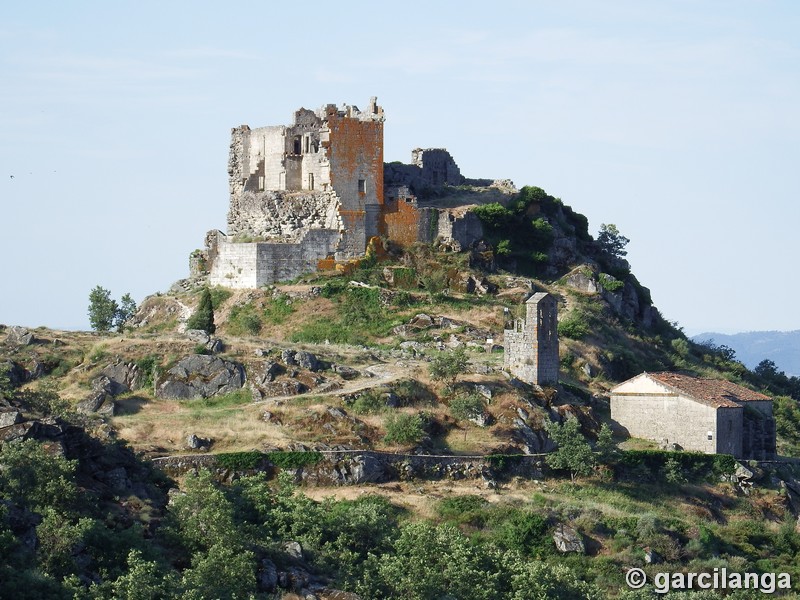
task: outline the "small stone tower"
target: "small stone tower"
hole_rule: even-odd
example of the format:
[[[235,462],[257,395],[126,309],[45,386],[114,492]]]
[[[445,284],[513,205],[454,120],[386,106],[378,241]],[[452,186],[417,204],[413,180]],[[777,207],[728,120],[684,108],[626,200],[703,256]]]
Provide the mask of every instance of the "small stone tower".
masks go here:
[[[548,293],[536,292],[526,302],[526,319],[507,319],[504,332],[505,346],[504,367],[520,380],[534,385],[558,384],[559,358],[557,323],[557,300]]]

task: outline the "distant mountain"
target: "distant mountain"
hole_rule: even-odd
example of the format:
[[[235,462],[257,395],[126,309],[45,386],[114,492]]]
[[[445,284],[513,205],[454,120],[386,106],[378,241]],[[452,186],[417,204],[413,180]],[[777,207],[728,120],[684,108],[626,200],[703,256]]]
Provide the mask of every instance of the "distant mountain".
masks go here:
[[[710,332],[697,335],[691,339],[696,342],[713,340],[716,345],[725,345],[735,350],[737,358],[749,368],[753,368],[764,359],[770,359],[775,362],[778,368],[788,375],[800,376],[800,330],[786,332],[780,331],[760,331],[739,333],[730,335]]]

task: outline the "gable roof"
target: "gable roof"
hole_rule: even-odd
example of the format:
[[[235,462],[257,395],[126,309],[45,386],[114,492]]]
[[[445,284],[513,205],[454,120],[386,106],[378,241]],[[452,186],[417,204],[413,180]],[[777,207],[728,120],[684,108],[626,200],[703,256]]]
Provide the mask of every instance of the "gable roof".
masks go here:
[[[656,373],[644,373],[634,378],[647,377],[661,384],[671,390],[701,403],[718,408],[734,408],[739,406],[743,403],[755,401],[771,401],[770,397],[725,380],[706,378],[698,378],[682,374],[669,372],[658,372]]]

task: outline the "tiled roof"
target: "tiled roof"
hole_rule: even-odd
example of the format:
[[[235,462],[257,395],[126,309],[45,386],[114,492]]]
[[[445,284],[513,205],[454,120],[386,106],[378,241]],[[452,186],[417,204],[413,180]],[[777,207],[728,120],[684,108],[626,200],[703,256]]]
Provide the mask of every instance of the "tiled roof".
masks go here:
[[[705,378],[698,378],[671,372],[646,373],[646,375],[653,379],[697,401],[716,407],[735,407],[744,402],[757,401],[771,401],[770,397],[725,380]]]

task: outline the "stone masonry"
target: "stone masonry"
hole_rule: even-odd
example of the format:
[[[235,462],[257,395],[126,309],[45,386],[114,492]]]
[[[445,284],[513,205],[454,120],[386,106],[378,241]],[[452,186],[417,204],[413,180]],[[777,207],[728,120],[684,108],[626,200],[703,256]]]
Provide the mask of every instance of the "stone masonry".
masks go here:
[[[364,112],[354,106],[329,104],[315,111],[301,108],[294,113],[293,124],[254,128],[244,125],[232,129],[228,168],[230,200],[226,233],[214,230],[207,234],[205,250],[194,252],[189,260],[192,279],[206,279],[209,284],[238,288],[255,288],[363,256],[372,236],[383,236],[402,246],[419,242],[434,243],[459,252],[483,237],[479,220],[469,210],[420,206],[416,194],[445,186],[489,185],[492,181],[464,179],[451,155],[444,148],[414,149],[411,164],[383,164],[383,134],[384,112],[373,96]]]
[[[541,385],[553,385],[558,383],[559,367],[559,357],[557,323],[557,301],[552,295],[542,292],[536,292],[525,303],[526,315],[524,319],[507,320],[504,336],[505,342],[504,367],[518,378],[527,383]]]

